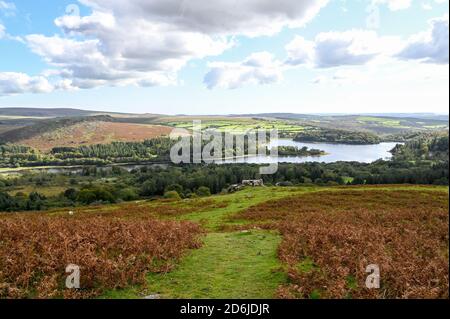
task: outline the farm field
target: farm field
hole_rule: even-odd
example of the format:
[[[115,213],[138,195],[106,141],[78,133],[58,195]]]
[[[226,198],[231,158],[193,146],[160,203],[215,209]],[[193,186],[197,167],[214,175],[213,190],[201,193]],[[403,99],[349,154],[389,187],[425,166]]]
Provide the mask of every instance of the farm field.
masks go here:
[[[247,188],[236,193],[196,199],[141,201],[113,205],[78,208],[69,217],[68,209],[28,214],[26,220],[19,214],[0,214],[0,234],[13,231],[18,234],[13,242],[0,240],[0,263],[6,271],[0,272],[0,297],[19,297],[13,293],[34,294],[37,290],[43,297],[78,297],[58,289],[66,262],[76,263],[76,250],[86,251],[85,239],[94,247],[102,247],[105,236],[124,240],[120,245],[114,246],[115,240],[97,255],[91,251],[89,257],[108,264],[116,270],[96,278],[90,264],[84,265],[89,289],[83,291],[81,297],[92,298],[143,298],[148,295],[157,298],[424,298],[448,298],[448,188],[436,186],[384,185],[380,186],[294,187],[273,187]],[[42,243],[46,240],[54,244],[60,237],[64,236],[68,258],[52,264],[51,270],[42,277],[36,273],[28,273],[16,280],[19,269],[5,265],[22,264],[30,258],[38,267],[47,267],[48,259],[35,259],[38,253],[47,252],[46,258],[56,258],[60,250]],[[381,290],[369,290],[364,287],[366,264],[380,264],[381,272]],[[27,229],[31,227],[37,235],[29,249],[21,254],[23,240],[29,240]],[[129,267],[117,285],[111,285],[111,276],[116,280],[122,267]],[[30,290],[24,290],[23,285],[30,282],[31,278],[37,279],[38,285]],[[62,233],[49,236],[53,227],[59,227],[65,223]],[[166,233],[158,237],[152,229],[165,226]],[[132,263],[128,264],[116,258],[119,251]],[[132,240],[138,229],[145,230],[138,238],[139,244]],[[71,240],[71,227],[82,235]],[[175,247],[167,250],[167,237]],[[144,264],[134,259],[139,255],[143,257]]]
[[[193,126],[193,120],[201,120],[202,129],[214,129],[220,132],[245,133],[250,130],[263,129],[269,130],[276,129],[281,133],[295,133],[303,131],[305,127],[301,125],[290,123],[288,121],[278,120],[271,120],[247,118],[220,118],[216,119],[212,118],[204,118],[200,117],[187,120],[184,118],[180,118],[176,120],[169,118],[165,120],[167,125],[188,130],[192,130]]]

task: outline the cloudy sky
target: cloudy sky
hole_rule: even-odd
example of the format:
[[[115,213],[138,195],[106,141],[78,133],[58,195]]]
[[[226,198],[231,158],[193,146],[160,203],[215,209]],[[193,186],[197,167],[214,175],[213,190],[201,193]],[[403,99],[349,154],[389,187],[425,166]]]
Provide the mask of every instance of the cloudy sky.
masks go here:
[[[72,107],[125,112],[177,114],[213,114],[279,112],[314,113],[420,112],[448,113],[449,95],[449,33],[447,0],[359,0],[207,0],[45,0],[0,0],[0,106]]]

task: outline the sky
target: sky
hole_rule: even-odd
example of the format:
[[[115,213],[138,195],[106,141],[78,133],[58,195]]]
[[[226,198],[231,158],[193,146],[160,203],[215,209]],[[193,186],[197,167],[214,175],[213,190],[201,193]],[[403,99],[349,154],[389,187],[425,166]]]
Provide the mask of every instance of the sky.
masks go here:
[[[169,114],[238,114],[279,112],[302,113],[388,113],[431,112],[448,114],[449,96],[449,33],[448,18],[449,6],[447,0],[236,0],[40,0],[0,0],[0,107],[65,107],[122,112]]]

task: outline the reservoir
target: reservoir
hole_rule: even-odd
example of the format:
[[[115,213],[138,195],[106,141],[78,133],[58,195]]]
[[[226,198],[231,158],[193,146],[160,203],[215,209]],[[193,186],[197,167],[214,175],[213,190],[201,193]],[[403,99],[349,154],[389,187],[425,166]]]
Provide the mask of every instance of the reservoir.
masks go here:
[[[290,139],[280,139],[270,144],[269,143],[269,148],[276,146],[292,146],[300,148],[304,147],[308,147],[308,149],[317,149],[325,151],[327,155],[314,157],[310,156],[306,157],[288,156],[281,156],[277,157],[269,156],[252,156],[224,161],[227,163],[243,163],[262,164],[273,163],[277,161],[280,163],[293,163],[316,162],[322,162],[329,163],[341,161],[353,161],[365,163],[370,163],[380,159],[390,159],[392,155],[389,151],[393,149],[399,143],[391,142],[387,142],[378,144],[364,145],[333,144],[323,143],[311,143],[297,142]]]

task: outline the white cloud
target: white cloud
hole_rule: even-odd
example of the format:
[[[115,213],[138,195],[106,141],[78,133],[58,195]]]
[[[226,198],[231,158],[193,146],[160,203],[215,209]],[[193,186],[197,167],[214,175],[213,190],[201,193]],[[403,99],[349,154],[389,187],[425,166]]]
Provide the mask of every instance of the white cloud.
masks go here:
[[[249,61],[251,57],[242,62],[233,63],[217,62],[208,65],[211,69],[205,78],[205,83],[210,89],[215,87],[230,88],[236,88],[248,83],[259,84],[275,83],[281,79],[283,71],[300,66],[307,66],[313,69],[328,69],[337,68],[338,70],[332,75],[321,75],[315,78],[311,83],[355,84],[365,82],[367,78],[366,74],[361,72],[361,67],[366,65],[365,71],[397,63],[399,59],[406,60],[416,60],[441,64],[448,64],[449,45],[448,16],[431,20],[431,30],[412,37],[409,42],[393,36],[378,36],[375,31],[359,30],[351,30],[343,32],[333,32],[319,33],[312,42],[298,35],[285,47],[287,56],[284,62],[277,61],[267,52],[261,54],[260,59],[265,62],[257,64],[255,68],[251,68]]]
[[[434,19],[430,21],[431,26],[429,30],[411,37],[405,47],[398,55],[399,58],[407,60],[419,60],[424,62],[442,64],[449,64],[449,26],[448,15],[441,18]]]
[[[335,67],[347,65],[363,65],[373,60],[380,55],[388,55],[398,50],[399,44],[399,40],[392,37],[379,37],[374,31],[356,30],[352,30],[344,32],[333,32],[321,33],[317,35],[314,41],[308,41],[298,35],[295,39],[286,46],[288,55],[287,64],[292,65],[310,64],[318,68],[322,68]]]
[[[396,11],[406,9],[410,7],[412,2],[412,0],[373,0],[373,3],[376,4],[386,4],[391,11]]]
[[[12,16],[14,16],[16,12],[16,7],[14,3],[0,0],[0,14],[2,14],[7,17]]]
[[[144,20],[159,24],[163,24],[179,30],[187,30],[193,32],[199,32],[203,34],[226,35],[234,35],[238,34],[251,36],[272,35],[280,31],[282,27],[297,27],[302,26],[313,18],[323,6],[327,5],[328,0],[304,0],[300,1],[284,0],[275,1],[271,0],[252,0],[240,1],[220,0],[198,1],[172,0],[136,0],[132,1],[124,0],[82,0],[80,1],[98,11],[113,12],[122,20]]]
[[[274,59],[273,55],[267,52],[259,52],[251,55],[241,62],[234,63],[224,62],[219,62],[209,63],[208,66],[212,69],[205,75],[204,82],[209,89],[215,88],[216,87],[228,89],[235,89],[248,84],[265,84],[276,83],[282,79],[282,71],[281,62]]]
[[[47,93],[53,91],[54,87],[50,84],[46,78],[42,76],[31,77],[27,75],[22,73],[10,72],[0,72],[0,95],[10,95],[26,93]]]
[[[300,36],[296,36],[291,42],[287,44],[285,48],[287,52],[288,56],[286,63],[291,65],[295,65],[306,64],[310,63],[314,60],[315,48],[315,43],[307,40]]]
[[[89,16],[66,15],[55,19],[55,24],[64,31],[65,36],[47,36],[36,34],[25,37],[27,43],[33,52],[39,55],[49,64],[58,70],[57,75],[63,80],[70,81],[72,88],[89,88],[108,85],[119,86],[131,85],[150,86],[177,84],[177,72],[190,61],[219,55],[234,45],[234,35],[252,36],[273,35],[285,27],[299,27],[311,20],[329,0],[314,0],[299,1],[283,0],[275,2],[271,0],[248,0],[244,2],[237,2],[226,0],[211,0],[206,2],[178,0],[161,1],[157,0],[79,0],[93,10]]]
[[[378,5],[382,4],[388,6],[389,10],[393,11],[397,11],[406,9],[410,8],[413,2],[412,0],[372,0],[372,4],[374,5]],[[433,6],[429,3],[422,3],[422,8],[425,10],[431,10]],[[449,0],[434,0],[435,3],[440,4],[447,2]]]
[[[6,33],[5,31],[5,27],[0,23],[0,38],[1,40],[4,36],[5,38]]]
[[[0,1],[0,10],[5,11],[12,11],[16,10],[15,4],[10,2]]]

